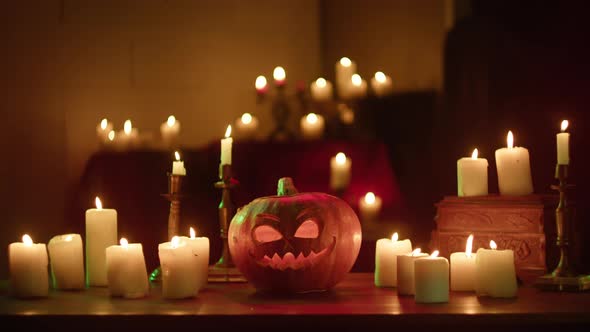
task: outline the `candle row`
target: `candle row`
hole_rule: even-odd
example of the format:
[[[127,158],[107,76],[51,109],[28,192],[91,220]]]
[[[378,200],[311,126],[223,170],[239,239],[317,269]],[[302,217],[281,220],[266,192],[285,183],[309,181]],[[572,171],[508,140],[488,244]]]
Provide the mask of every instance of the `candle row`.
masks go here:
[[[397,287],[398,295],[414,295],[416,302],[426,303],[449,302],[449,291],[475,291],[478,296],[503,297],[515,297],[517,293],[517,285],[513,251],[509,249],[503,250],[497,250],[496,242],[490,241],[490,249],[479,248],[476,254],[472,254],[473,235],[468,237],[465,253],[453,253],[450,257],[450,265],[446,257],[438,257],[438,250],[429,255],[421,252],[420,248],[412,250],[412,245],[410,239],[398,240],[398,234],[394,233],[391,239],[379,239],[376,244],[374,282],[377,287]]]
[[[133,127],[131,120],[129,119],[124,122],[123,129],[117,133],[114,129],[113,123],[106,118],[103,118],[99,123],[96,128],[97,135],[100,143],[106,146],[111,146],[117,148],[127,148],[140,145],[142,140],[139,134],[138,128]],[[160,133],[162,141],[165,145],[170,146],[177,144],[180,133],[180,121],[178,121],[174,115],[170,115],[160,126]]]

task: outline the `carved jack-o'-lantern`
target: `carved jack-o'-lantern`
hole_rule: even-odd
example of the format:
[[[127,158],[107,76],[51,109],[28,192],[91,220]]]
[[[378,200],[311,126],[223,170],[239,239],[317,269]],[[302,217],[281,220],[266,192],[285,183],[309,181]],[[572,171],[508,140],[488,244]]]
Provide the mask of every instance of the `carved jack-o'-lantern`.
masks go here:
[[[278,195],[258,198],[241,208],[231,221],[228,237],[230,253],[237,267],[257,289],[296,293],[326,290],[337,284],[351,269],[359,253],[362,238],[360,222],[356,214],[348,204],[339,198],[323,193],[298,193],[293,184],[291,178],[280,178],[278,186]]]

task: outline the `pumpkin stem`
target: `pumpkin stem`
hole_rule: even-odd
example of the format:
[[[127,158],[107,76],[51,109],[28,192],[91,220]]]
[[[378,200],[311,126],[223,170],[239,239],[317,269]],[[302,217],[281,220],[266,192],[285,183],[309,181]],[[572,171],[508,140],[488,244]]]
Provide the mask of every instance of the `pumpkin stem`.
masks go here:
[[[293,182],[292,178],[288,177],[282,177],[284,178],[280,178],[278,182],[277,193],[278,196],[288,196],[293,195],[298,193],[298,191],[294,185]]]

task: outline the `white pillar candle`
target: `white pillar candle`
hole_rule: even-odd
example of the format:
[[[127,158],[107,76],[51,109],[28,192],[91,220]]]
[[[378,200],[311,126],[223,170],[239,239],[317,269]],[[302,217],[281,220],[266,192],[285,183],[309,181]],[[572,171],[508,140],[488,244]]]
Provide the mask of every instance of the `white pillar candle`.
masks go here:
[[[160,129],[161,137],[164,143],[169,146],[177,143],[178,138],[180,133],[180,122],[176,119],[174,115],[170,115],[165,122],[160,125]]]
[[[249,138],[253,137],[256,133],[258,129],[258,123],[259,123],[258,119],[249,113],[244,113],[240,118],[236,120],[235,125],[237,132],[244,138]]]
[[[96,205],[96,209],[90,209],[86,210],[85,218],[86,242],[86,276],[88,286],[107,286],[106,258],[105,253],[106,248],[117,243],[117,211],[114,209],[103,209],[100,199],[97,196],[95,200]]]
[[[413,295],[415,291],[414,268],[414,261],[419,258],[428,256],[428,254],[422,253],[420,248],[416,248],[412,253],[404,255],[397,255],[397,283],[398,295]]]
[[[15,242],[10,244],[8,248],[10,281],[10,291],[14,296],[23,298],[44,297],[48,295],[49,284],[48,277],[48,259],[46,245],[42,243],[34,244],[30,236],[25,234],[22,238],[22,242]]]
[[[175,175],[186,175],[186,170],[184,166],[184,161],[181,160],[180,155],[178,151],[175,151],[175,161],[173,161],[172,174]]]
[[[561,124],[561,133],[556,134],[557,140],[557,163],[561,165],[569,165],[569,138],[570,134],[565,131],[569,125],[568,120],[563,120]]]
[[[109,120],[105,118],[100,121],[96,128],[98,138],[100,143],[107,143],[108,141],[108,134],[112,131],[113,127],[112,123],[108,121]]]
[[[444,257],[438,257],[438,252],[436,249],[430,256],[415,260],[414,265],[415,293],[415,301],[418,303],[444,303],[449,301],[449,261]]]
[[[221,165],[231,165],[232,161],[232,150],[233,138],[231,137],[231,133],[232,129],[230,124],[228,126],[225,133],[225,138],[221,139],[221,157],[220,159]]]
[[[162,294],[163,298],[176,299],[195,297],[198,293],[202,284],[198,278],[196,258],[192,252],[192,248],[186,243],[181,243],[179,236],[174,236],[171,241],[159,244],[158,249],[160,264],[162,272]]]
[[[404,255],[412,252],[412,245],[409,239],[398,241],[398,233],[394,233],[391,239],[386,238],[378,239],[376,243],[375,263],[374,282],[377,287],[397,287],[397,255]]]
[[[210,243],[208,237],[196,237],[196,232],[191,226],[190,231],[190,237],[186,237],[184,236],[180,237],[180,241],[187,244],[191,249],[193,257],[195,257],[197,266],[197,273],[196,278],[199,283],[199,287],[203,287],[207,284],[209,265],[210,247]]]
[[[499,190],[501,195],[525,195],[533,193],[533,187],[529,157],[529,153],[527,149],[522,147],[514,147],[513,142],[514,138],[510,130],[507,137],[507,148],[503,148],[495,150],[495,155],[497,170]]]
[[[108,286],[110,295],[114,297],[135,298],[140,298],[146,296],[149,291],[147,272],[141,243],[129,243],[125,238],[121,238],[120,245],[113,245],[106,248],[106,260],[107,266]]]
[[[131,120],[126,120],[124,123],[124,129],[118,133],[116,143],[118,147],[124,149],[137,145],[139,140],[139,133],[137,128],[133,128]]]
[[[487,296],[501,298],[509,298],[516,297],[518,288],[517,283],[513,251],[508,249],[504,250],[496,250],[497,246],[494,241],[490,241],[490,249],[481,248],[477,250],[476,263],[476,271],[475,288],[477,296]]]
[[[382,199],[374,194],[373,192],[367,192],[359,201],[359,213],[362,221],[372,221],[378,218],[381,209],[382,203]]]
[[[457,172],[458,196],[482,196],[488,194],[488,160],[483,158],[478,158],[478,150],[474,149],[471,158],[462,158],[457,161]]]
[[[265,76],[260,75],[260,76],[257,77],[255,81],[255,88],[257,92],[258,95],[262,96],[266,93],[268,89],[267,84],[267,80]]]
[[[77,290],[85,288],[85,278],[84,263],[82,239],[80,234],[65,234],[55,236],[49,241],[48,246],[49,258],[51,269],[53,288],[67,290]]]
[[[371,86],[376,96],[384,96],[390,94],[393,90],[393,86],[391,77],[387,76],[383,72],[377,71],[371,81]]]
[[[343,190],[347,188],[350,182],[351,174],[351,159],[347,157],[344,153],[340,152],[330,159],[330,188],[336,191]]]
[[[357,66],[355,62],[351,60],[347,57],[342,57],[335,65],[335,71],[336,87],[340,98],[347,99],[350,95],[349,91],[352,84],[351,79],[352,75],[357,72]]]
[[[345,99],[350,98],[362,98],[366,96],[367,92],[367,82],[361,78],[362,77],[358,74],[353,74],[351,78],[351,84],[349,88],[348,93],[345,98]]]
[[[470,235],[467,240],[465,252],[455,252],[450,255],[450,285],[452,291],[475,291],[475,263],[477,255],[472,253],[473,235]]]
[[[320,101],[327,101],[332,99],[333,91],[333,87],[332,83],[321,77],[311,83],[310,90],[311,96],[313,100]]]
[[[301,118],[300,123],[301,131],[304,138],[309,140],[313,139],[317,139],[321,137],[323,133],[324,129],[324,118],[320,114],[310,113],[305,116]]]
[[[275,83],[275,85],[280,86],[284,86],[286,82],[286,73],[283,67],[279,66],[277,66],[273,71],[273,76]]]

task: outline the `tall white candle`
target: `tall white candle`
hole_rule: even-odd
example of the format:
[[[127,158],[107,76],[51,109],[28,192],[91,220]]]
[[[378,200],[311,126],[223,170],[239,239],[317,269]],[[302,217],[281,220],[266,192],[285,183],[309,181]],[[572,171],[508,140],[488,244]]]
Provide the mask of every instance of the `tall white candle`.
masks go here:
[[[84,263],[82,239],[80,234],[66,234],[54,236],[49,242],[48,245],[49,258],[51,269],[53,288],[57,289],[72,290],[76,290],[85,288],[85,278]]]
[[[373,192],[369,192],[359,199],[359,213],[362,221],[373,221],[377,219],[379,215],[381,209],[382,203],[382,199],[378,196],[376,196]]]
[[[462,158],[457,161],[457,172],[458,196],[482,196],[488,194],[488,160],[483,158],[478,158],[478,150],[474,149],[471,158]]]
[[[90,209],[86,210],[85,218],[86,240],[86,276],[88,286],[108,286],[107,278],[105,249],[109,246],[113,245],[117,243],[117,211],[114,209],[103,209],[100,199],[97,196],[95,200],[96,205],[96,209]]]
[[[310,88],[311,97],[317,101],[327,101],[332,99],[333,92],[333,88],[332,83],[321,77],[311,83]]]
[[[191,247],[186,243],[181,243],[179,236],[174,236],[171,241],[159,244],[158,249],[160,264],[162,272],[162,294],[164,298],[176,299],[193,297],[197,295],[201,287],[201,283],[198,278],[196,259],[192,252]]]
[[[335,65],[335,71],[336,87],[338,91],[338,95],[342,98],[347,98],[350,94],[348,90],[350,90],[352,84],[351,79],[353,74],[357,73],[357,66],[355,62],[351,60],[347,57],[342,57]]]
[[[415,298],[416,303],[444,303],[449,301],[449,261],[444,257],[438,257],[438,251],[436,250],[428,257],[416,259],[414,263]]]
[[[109,119],[103,118],[97,126],[96,129],[98,138],[101,143],[107,143],[108,141],[108,134],[112,131],[113,127],[112,123],[107,120]]]
[[[563,120],[561,124],[561,133],[556,134],[557,140],[557,163],[561,165],[569,165],[569,138],[570,134],[564,131],[568,128],[569,123],[568,120]]]
[[[346,156],[343,152],[340,152],[330,159],[330,188],[335,191],[342,190],[347,188],[350,182],[351,174],[351,159]]]
[[[184,166],[184,161],[181,160],[180,155],[178,151],[175,151],[175,161],[173,161],[172,174],[175,175],[186,175],[186,170]]]
[[[305,116],[301,118],[300,123],[301,131],[304,139],[312,140],[313,139],[317,139],[321,137],[323,133],[324,129],[324,117],[321,115],[313,113],[310,113]]]
[[[228,126],[225,133],[225,138],[221,139],[221,165],[228,164],[226,165],[231,165],[232,161],[232,150],[233,138],[231,137],[231,133],[232,129],[230,124]]]
[[[196,232],[191,226],[190,231],[190,237],[186,237],[184,236],[180,237],[180,241],[187,244],[191,249],[192,254],[195,259],[197,267],[196,275],[196,279],[198,280],[199,287],[203,287],[207,284],[209,261],[210,249],[210,245],[208,237],[196,237]]]
[[[125,238],[121,238],[120,245],[113,245],[106,248],[106,257],[109,292],[111,296],[129,298],[140,298],[146,296],[149,291],[149,287],[143,251],[141,243],[129,243]]]
[[[419,258],[428,256],[428,254],[422,253],[420,248],[416,248],[412,253],[404,255],[397,255],[397,283],[398,295],[414,295],[415,290],[414,269],[414,261]]]
[[[10,244],[8,248],[10,281],[10,291],[14,296],[23,298],[44,297],[48,295],[49,284],[48,277],[48,259],[46,245],[42,243],[35,244],[29,235],[25,234],[22,238],[22,242],[15,242]]]
[[[496,250],[497,246],[493,239],[490,243],[490,249],[481,248],[477,250],[476,263],[476,271],[475,288],[477,296],[487,296],[501,298],[511,298],[517,296],[517,283],[514,260],[514,255],[513,251],[509,249],[503,250]]]
[[[258,127],[259,120],[256,117],[249,113],[243,113],[241,117],[237,119],[235,123],[236,131],[240,134],[242,138],[252,138],[256,134]]]
[[[467,240],[465,252],[455,252],[450,255],[450,267],[451,265],[450,278],[451,290],[456,291],[475,291],[475,270],[476,266],[475,263],[477,255],[472,253],[473,235],[470,235]]]
[[[377,240],[376,245],[375,263],[374,282],[377,287],[397,287],[397,256],[411,253],[412,249],[412,245],[409,239],[398,241],[398,234],[396,231],[390,239],[384,238]]]
[[[392,78],[386,75],[382,72],[378,71],[371,80],[371,86],[376,96],[380,96],[379,97],[387,95],[391,93],[393,89]]]
[[[167,121],[163,122],[160,126],[160,131],[163,142],[168,146],[176,144],[180,133],[180,121],[177,120],[174,115],[170,115],[167,119]]]
[[[510,130],[507,136],[507,147],[498,149],[495,152],[499,190],[501,195],[525,195],[533,193],[533,187],[529,157],[529,153],[526,148],[513,146],[514,137]]]

